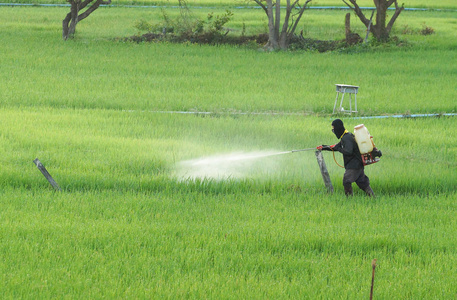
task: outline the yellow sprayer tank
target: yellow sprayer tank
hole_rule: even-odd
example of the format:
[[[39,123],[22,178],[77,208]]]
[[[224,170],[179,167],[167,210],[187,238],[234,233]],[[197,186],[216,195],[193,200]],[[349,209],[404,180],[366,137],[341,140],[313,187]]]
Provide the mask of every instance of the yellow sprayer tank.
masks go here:
[[[354,131],[355,139],[358,145],[361,154],[365,154],[373,151],[373,145],[372,138],[370,134],[364,124],[361,124],[354,127]]]

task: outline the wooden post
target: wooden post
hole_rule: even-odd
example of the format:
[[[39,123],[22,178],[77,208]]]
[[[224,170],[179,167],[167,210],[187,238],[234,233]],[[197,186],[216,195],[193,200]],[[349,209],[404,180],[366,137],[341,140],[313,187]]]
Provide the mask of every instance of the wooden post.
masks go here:
[[[61,191],[61,189],[58,184],[57,184],[49,173],[44,166],[39,160],[37,157],[33,162],[35,163],[37,167],[48,181],[56,191]]]
[[[377,259],[374,259],[372,262],[372,278],[370,294],[370,300],[374,299],[373,298],[374,278],[375,280],[375,271]]]
[[[334,190],[331,181],[323,156],[321,151],[316,151],[315,153],[320,169],[325,185],[328,191],[328,192],[333,193]]]
[[[350,32],[351,34],[350,23],[350,15],[352,14],[348,13],[347,13],[345,17],[345,30],[346,40],[350,39],[349,38]]]

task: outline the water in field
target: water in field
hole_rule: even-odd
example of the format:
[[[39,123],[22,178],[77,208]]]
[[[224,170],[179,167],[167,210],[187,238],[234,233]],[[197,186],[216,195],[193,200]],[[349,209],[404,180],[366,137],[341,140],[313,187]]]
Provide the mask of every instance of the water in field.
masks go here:
[[[269,174],[276,174],[285,168],[286,162],[284,156],[278,157],[283,154],[290,154],[290,151],[283,152],[279,151],[262,151],[258,152],[239,152],[221,155],[204,157],[183,161],[177,164],[177,169],[178,177],[183,178],[205,178],[214,179],[241,178],[261,176]]]

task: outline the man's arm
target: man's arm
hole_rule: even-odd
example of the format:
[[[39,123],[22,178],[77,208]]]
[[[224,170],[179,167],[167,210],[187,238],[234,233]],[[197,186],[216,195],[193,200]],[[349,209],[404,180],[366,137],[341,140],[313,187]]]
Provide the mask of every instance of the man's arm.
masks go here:
[[[350,138],[350,137],[343,136],[343,137],[339,143],[335,145],[334,150],[337,151],[341,152],[343,154],[348,155],[352,155],[354,150],[354,146],[353,142]]]
[[[341,152],[341,147],[342,149],[341,142],[341,141],[335,145],[332,149],[335,151]]]

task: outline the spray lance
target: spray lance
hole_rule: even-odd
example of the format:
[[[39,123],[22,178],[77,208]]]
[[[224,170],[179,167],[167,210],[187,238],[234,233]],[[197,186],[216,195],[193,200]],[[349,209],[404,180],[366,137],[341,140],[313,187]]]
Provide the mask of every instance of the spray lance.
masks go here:
[[[306,151],[316,150],[316,148],[308,148],[304,149],[301,149],[288,151],[288,153],[292,153]]]
[[[362,157],[363,164],[367,165],[378,162],[382,155],[381,151],[376,148],[373,141],[372,137],[369,133],[365,126],[363,124],[355,126],[354,131],[355,139],[359,147],[360,152]],[[334,158],[336,163],[340,166],[336,161],[335,157],[334,150],[335,145],[328,146],[326,145],[322,145],[314,148],[309,148],[292,150],[280,152],[258,155],[253,155],[230,158],[230,161],[249,159],[271,156],[292,153],[308,151],[317,151],[328,150],[333,151]]]
[[[314,148],[310,148],[295,150],[283,152],[281,153],[294,153],[296,152],[316,150],[321,151],[325,150],[332,151],[333,153],[334,160],[337,165],[343,168],[345,168],[342,166],[336,161],[334,149],[335,145],[327,146],[329,145],[321,145]]]

